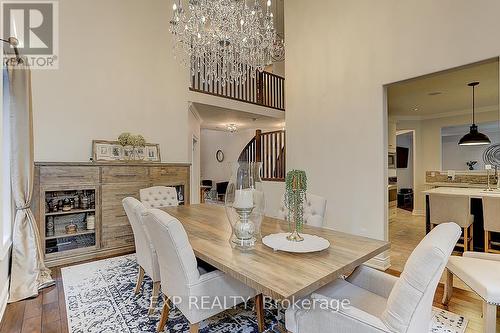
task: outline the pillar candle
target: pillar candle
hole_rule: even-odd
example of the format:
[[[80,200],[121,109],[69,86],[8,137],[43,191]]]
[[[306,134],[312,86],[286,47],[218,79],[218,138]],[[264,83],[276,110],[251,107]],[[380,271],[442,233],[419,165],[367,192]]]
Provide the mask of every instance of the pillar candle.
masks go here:
[[[235,197],[233,205],[234,208],[243,209],[253,208],[254,205],[253,200],[253,190],[251,189],[245,189],[241,190],[236,190],[235,193]]]

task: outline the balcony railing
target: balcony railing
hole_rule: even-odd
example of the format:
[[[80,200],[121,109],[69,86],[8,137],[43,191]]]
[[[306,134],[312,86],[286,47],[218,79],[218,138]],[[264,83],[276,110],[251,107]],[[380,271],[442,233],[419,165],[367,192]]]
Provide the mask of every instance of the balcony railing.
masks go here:
[[[275,74],[267,72],[261,72],[257,71],[255,77],[252,77],[250,70],[246,70],[247,76],[245,83],[237,84],[234,82],[230,82],[224,86],[214,81],[210,82],[204,81],[199,73],[192,76],[191,85],[190,90],[198,92],[227,98],[284,111],[285,109],[284,82],[284,78]]]

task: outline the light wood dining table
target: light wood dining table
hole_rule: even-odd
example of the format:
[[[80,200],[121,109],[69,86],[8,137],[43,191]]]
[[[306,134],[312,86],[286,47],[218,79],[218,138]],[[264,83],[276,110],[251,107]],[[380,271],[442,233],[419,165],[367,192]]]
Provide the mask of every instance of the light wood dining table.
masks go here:
[[[342,275],[348,274],[361,264],[390,248],[390,244],[387,242],[349,234],[322,228],[313,227],[305,225],[303,233],[313,234],[327,239],[331,244],[329,248],[320,252],[308,253],[290,253],[275,251],[260,242],[250,252],[242,252],[231,247],[229,240],[231,233],[231,228],[223,206],[207,204],[161,208],[167,213],[177,218],[185,228],[196,257],[208,263],[259,292],[276,300],[284,300],[304,296],[333,281]],[[288,222],[266,216],[263,221],[261,230],[263,236],[275,233],[288,232]]]

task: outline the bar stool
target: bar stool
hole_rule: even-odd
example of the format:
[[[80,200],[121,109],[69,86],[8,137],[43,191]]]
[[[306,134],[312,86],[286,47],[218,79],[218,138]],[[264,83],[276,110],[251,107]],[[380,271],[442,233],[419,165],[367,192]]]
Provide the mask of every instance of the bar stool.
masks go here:
[[[429,194],[430,216],[430,222],[431,228],[442,223],[453,222],[459,225],[463,230],[462,244],[457,243],[457,246],[464,248],[464,251],[468,251],[469,249],[473,249],[473,230],[472,225],[475,217],[470,212],[470,200],[468,196],[435,194]]]
[[[491,232],[500,232],[500,197],[494,197],[486,196],[482,198],[483,207],[484,227],[484,234],[485,252],[496,253],[500,253],[500,251],[495,249],[491,249]]]

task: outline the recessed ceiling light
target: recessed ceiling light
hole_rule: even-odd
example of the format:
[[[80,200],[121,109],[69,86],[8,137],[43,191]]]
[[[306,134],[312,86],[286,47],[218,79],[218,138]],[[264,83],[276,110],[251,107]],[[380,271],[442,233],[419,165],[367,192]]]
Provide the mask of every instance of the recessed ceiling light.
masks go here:
[[[438,91],[434,91],[436,92],[431,92],[427,94],[430,96],[434,96],[442,94],[442,92]]]

